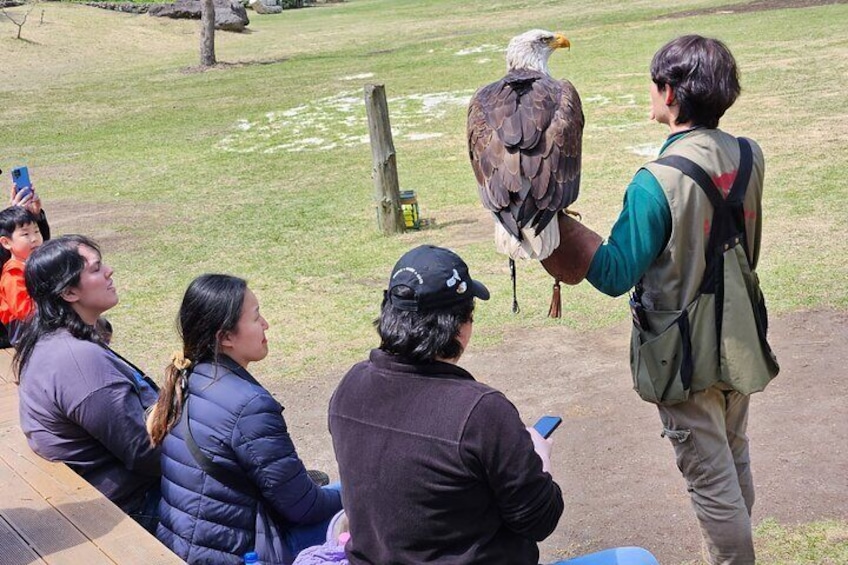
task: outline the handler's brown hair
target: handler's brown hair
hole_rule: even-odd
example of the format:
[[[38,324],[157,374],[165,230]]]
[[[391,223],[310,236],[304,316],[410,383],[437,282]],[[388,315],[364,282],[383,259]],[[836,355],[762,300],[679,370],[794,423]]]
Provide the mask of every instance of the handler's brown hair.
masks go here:
[[[732,106],[741,91],[736,62],[730,51],[725,44],[718,40],[695,35],[687,35],[676,38],[665,45],[653,56],[650,69],[651,79],[660,89],[667,85],[672,88],[679,111],[677,118],[677,124],[691,122],[696,126],[711,128],[717,128],[720,119],[728,108]]]

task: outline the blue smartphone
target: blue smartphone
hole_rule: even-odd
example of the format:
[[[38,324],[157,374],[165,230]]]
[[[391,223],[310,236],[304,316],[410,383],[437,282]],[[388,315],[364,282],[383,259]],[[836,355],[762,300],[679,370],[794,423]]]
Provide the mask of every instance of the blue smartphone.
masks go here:
[[[534,424],[534,428],[546,439],[549,438],[562,422],[562,418],[555,416],[543,416]]]
[[[14,168],[12,171],[12,178],[13,182],[17,188],[17,194],[23,198],[31,194],[32,194],[32,187],[27,166]]]

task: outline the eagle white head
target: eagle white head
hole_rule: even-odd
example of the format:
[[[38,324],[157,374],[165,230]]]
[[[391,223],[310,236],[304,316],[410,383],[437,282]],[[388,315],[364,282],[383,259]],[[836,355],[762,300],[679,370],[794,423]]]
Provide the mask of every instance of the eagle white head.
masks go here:
[[[561,34],[538,29],[533,29],[513,38],[508,45],[506,57],[507,65],[507,72],[517,69],[527,69],[550,74],[548,68],[548,57],[558,48],[564,47],[570,48],[570,41]]]

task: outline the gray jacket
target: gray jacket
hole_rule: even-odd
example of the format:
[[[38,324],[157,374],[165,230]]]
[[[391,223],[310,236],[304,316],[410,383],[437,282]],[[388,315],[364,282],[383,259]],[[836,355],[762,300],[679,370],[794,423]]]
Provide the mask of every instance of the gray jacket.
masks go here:
[[[157,401],[158,394],[134,369],[105,348],[95,343],[75,338],[66,330],[60,329],[40,339],[22,372],[19,389],[20,425],[33,451],[48,460],[64,462],[113,502],[129,513],[137,509],[145,492],[158,483],[160,475],[159,449],[152,447],[145,426],[145,410]]]

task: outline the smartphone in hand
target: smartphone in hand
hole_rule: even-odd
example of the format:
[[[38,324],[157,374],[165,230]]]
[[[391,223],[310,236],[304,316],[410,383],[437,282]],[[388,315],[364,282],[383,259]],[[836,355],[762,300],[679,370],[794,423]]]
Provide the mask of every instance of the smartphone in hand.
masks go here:
[[[22,199],[32,194],[32,187],[27,166],[14,168],[12,171],[12,179],[17,189],[17,193]]]
[[[562,418],[555,416],[542,416],[534,425],[534,427],[540,434],[545,439],[549,438],[562,422]]]

